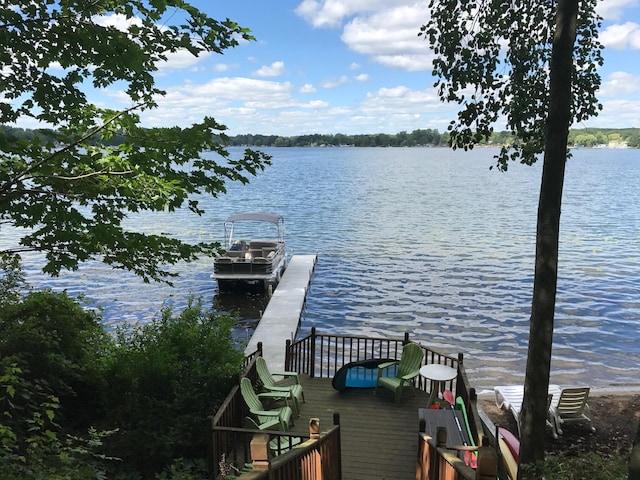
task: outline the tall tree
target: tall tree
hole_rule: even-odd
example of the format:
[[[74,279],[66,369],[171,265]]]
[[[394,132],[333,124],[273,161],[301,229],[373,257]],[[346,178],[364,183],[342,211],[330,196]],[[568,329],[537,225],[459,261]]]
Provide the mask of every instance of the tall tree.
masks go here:
[[[435,52],[434,73],[441,100],[458,103],[461,107],[456,120],[450,124],[450,145],[454,148],[470,149],[477,143],[490,137],[496,124],[503,122],[516,139],[514,145],[502,147],[496,158],[498,168],[506,171],[511,160],[532,165],[543,151],[544,159],[537,223],[535,272],[525,384],[525,393],[521,419],[521,444],[519,478],[540,478],[540,473],[536,471],[544,457],[545,426],[556,295],[560,214],[569,128],[573,121],[581,122],[601,109],[595,95],[601,82],[597,69],[602,63],[601,48],[596,35],[601,21],[595,12],[596,0],[559,0],[555,3],[529,0],[504,1],[430,0],[431,19],[420,29]]]
[[[215,138],[225,139],[225,127],[209,117],[187,128],[142,128],[139,114],[157,106],[165,92],[157,86],[153,74],[173,54],[220,54],[244,40],[254,40],[249,31],[228,19],[218,22],[182,0],[112,0],[106,1],[44,0],[8,0],[0,4],[0,124],[13,124],[27,120],[41,122],[43,128],[32,138],[22,138],[0,133],[0,226],[25,228],[18,244],[6,248],[1,254],[17,255],[25,251],[38,251],[46,254],[45,272],[56,276],[63,269],[76,269],[80,262],[96,257],[113,267],[131,270],[146,280],[170,280],[169,265],[214,252],[216,244],[190,243],[168,235],[151,235],[125,229],[122,221],[131,213],[165,211],[187,208],[195,214],[203,214],[198,195],[216,196],[225,191],[225,181],[246,181],[270,163],[267,155],[247,149],[241,159],[233,159]],[[99,107],[88,99],[87,86],[104,91],[109,87],[120,89],[130,102],[130,108],[118,111]]]

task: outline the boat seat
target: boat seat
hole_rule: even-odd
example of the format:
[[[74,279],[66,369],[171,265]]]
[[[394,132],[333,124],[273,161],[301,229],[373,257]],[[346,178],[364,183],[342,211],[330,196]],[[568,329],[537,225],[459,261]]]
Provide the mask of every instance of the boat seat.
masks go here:
[[[254,241],[250,241],[249,246],[250,249],[258,249],[262,250],[264,248],[269,248],[273,249],[277,248],[277,242],[273,241],[263,240],[252,240]]]
[[[216,263],[232,263],[233,259],[228,256],[223,256],[221,257],[217,257],[215,260]]]
[[[229,250],[224,254],[228,257],[232,257],[237,258],[244,257],[245,253],[243,251],[237,250]]]

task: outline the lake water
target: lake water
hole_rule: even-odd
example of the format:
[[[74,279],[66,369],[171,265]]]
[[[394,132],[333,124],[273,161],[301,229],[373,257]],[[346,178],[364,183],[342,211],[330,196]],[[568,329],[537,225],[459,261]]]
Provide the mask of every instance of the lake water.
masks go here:
[[[192,240],[222,240],[222,223],[229,214],[251,210],[269,210],[285,215],[287,244],[292,254],[319,254],[301,326],[301,335],[315,326],[322,332],[399,337],[408,331],[413,339],[449,354],[463,353],[471,382],[481,391],[499,384],[522,383],[525,368],[534,267],[536,217],[542,164],[531,167],[513,164],[507,173],[490,170],[496,149],[455,152],[441,148],[289,148],[264,150],[273,156],[273,165],[246,186],[230,184],[226,195],[209,202],[208,213],[201,218],[185,213],[145,215],[130,219],[133,225],[148,232],[165,232]],[[640,332],[640,150],[579,149],[567,165],[563,203],[558,288],[551,382],[562,384],[584,384],[603,390],[640,388]],[[34,257],[26,257],[27,273],[32,284],[85,295],[91,305],[102,305],[104,321],[109,327],[124,322],[144,322],[156,315],[164,301],[179,308],[190,293],[210,301],[216,293],[209,260],[177,268],[181,275],[173,287],[145,284],[132,275],[92,263],[52,280],[37,273],[41,263]],[[260,296],[224,299],[226,306],[241,307],[239,331],[249,336],[266,301]],[[12,236],[3,231],[4,243]]]

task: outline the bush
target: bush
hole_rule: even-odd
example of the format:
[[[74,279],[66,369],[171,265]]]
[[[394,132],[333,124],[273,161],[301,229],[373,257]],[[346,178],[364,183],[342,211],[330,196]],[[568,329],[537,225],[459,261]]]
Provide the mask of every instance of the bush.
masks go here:
[[[91,480],[104,477],[106,461],[112,460],[95,453],[102,443],[102,439],[111,432],[97,432],[91,428],[85,438],[64,434],[56,420],[56,413],[60,407],[59,401],[55,396],[48,394],[39,381],[30,381],[25,378],[24,372],[7,358],[2,358],[0,362],[0,405],[2,412],[0,419],[0,470],[3,479],[22,480]]]
[[[70,430],[86,430],[101,409],[99,392],[103,389],[101,385],[103,361],[112,344],[94,312],[84,310],[76,301],[65,294],[46,291],[32,291],[19,300],[3,302],[0,311],[0,358],[10,358],[22,371],[26,381],[58,399],[60,403],[60,423]]]
[[[188,307],[178,316],[174,316],[169,308],[163,310],[161,318],[148,325],[118,331],[117,346],[109,360],[105,383],[110,387],[104,392],[107,408],[106,421],[110,428],[116,427],[120,430],[109,442],[109,454],[123,459],[125,464],[133,466],[147,478],[164,469],[175,458],[205,458],[209,428],[207,417],[217,409],[234,383],[242,367],[243,353],[235,348],[232,336],[233,319],[203,308],[201,301],[189,300]]]

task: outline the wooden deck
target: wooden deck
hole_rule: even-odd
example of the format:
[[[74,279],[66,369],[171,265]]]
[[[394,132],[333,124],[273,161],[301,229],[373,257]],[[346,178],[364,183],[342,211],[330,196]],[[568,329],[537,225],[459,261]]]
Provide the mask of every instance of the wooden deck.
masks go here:
[[[342,393],[333,389],[329,378],[312,378],[301,374],[300,379],[305,393],[306,403],[301,403],[301,415],[296,419],[291,431],[300,432],[308,432],[309,419],[315,417],[320,419],[320,430],[327,430],[333,423],[334,412],[340,414],[343,480],[376,479],[385,480],[414,480],[418,447],[418,435],[419,425],[418,408],[423,408],[427,405],[428,395],[416,389],[405,388],[399,406],[395,406],[392,392],[380,388],[376,397],[373,393],[373,389],[348,389]]]

